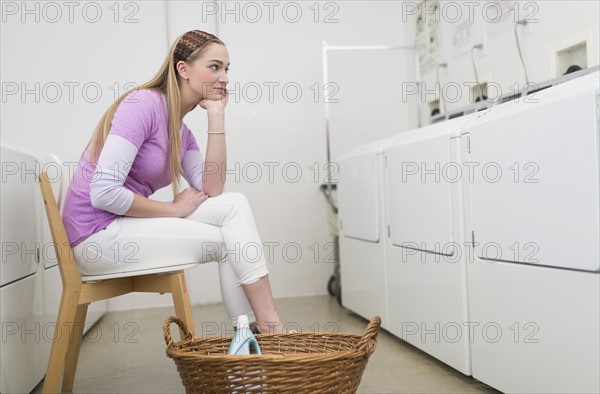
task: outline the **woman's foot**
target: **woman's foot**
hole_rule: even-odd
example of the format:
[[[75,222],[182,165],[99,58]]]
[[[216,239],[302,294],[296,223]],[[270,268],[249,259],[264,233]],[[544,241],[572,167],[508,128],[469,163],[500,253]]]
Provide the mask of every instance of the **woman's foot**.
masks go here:
[[[272,334],[278,334],[283,333],[283,324],[280,321],[276,322],[256,323],[255,328],[255,329],[259,331],[259,333]]]

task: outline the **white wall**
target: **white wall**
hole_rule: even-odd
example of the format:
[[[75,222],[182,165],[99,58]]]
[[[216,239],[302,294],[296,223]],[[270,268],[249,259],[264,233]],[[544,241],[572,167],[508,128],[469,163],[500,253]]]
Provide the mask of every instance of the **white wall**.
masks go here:
[[[141,2],[119,3],[118,23],[114,22],[116,6],[107,2],[75,2],[70,23],[69,8],[61,2],[54,2],[58,7],[48,7],[46,2],[2,2],[2,119],[1,128],[3,137],[19,145],[30,148],[39,154],[56,153],[65,161],[77,162],[98,120],[111,102],[128,88],[127,83],[139,83],[150,78],[160,66],[166,50],[164,6],[161,2]],[[38,94],[23,94],[26,89]],[[16,83],[19,91],[11,94]],[[100,11],[98,19],[95,12]]]
[[[227,119],[229,170],[227,190],[244,192],[251,202],[262,241],[272,246],[266,251],[274,295],[280,297],[326,293],[326,283],[334,268],[327,257],[332,253],[323,197],[317,188],[326,176],[325,124],[323,106],[321,41],[333,44],[406,44],[412,41],[405,24],[399,23],[400,3],[390,2],[277,2],[270,22],[265,2],[255,2],[263,15],[259,21],[252,23],[257,14],[243,2],[215,3],[223,18],[216,24],[215,16],[209,13],[214,2],[119,2],[119,18],[116,24],[113,2],[83,2],[74,8],[72,24],[69,20],[69,7],[57,2],[62,18],[56,18],[56,10],[35,1],[26,5],[34,14],[25,14],[21,2],[3,2],[2,45],[2,79],[3,93],[1,130],[3,138],[43,155],[56,152],[65,162],[76,163],[100,116],[115,97],[114,84],[119,83],[119,94],[127,81],[139,84],[149,79],[161,64],[170,41],[189,29],[201,29],[217,33],[227,44],[231,58],[230,87],[235,92],[228,105]],[[337,104],[331,104],[332,159],[357,144],[413,128],[415,119],[401,101],[396,86],[414,72],[409,53],[332,53],[330,60],[330,80],[338,85]],[[193,304],[221,301],[216,264],[210,263],[189,272],[191,295]],[[110,301],[111,310],[171,304],[167,296],[126,295]],[[205,145],[206,115],[197,109],[186,118],[201,146]],[[96,83],[103,90],[96,103],[92,88],[84,95],[81,88],[85,83]],[[35,81],[40,83],[38,100],[32,95],[20,96],[21,88],[35,89]],[[170,190],[166,187],[152,197],[169,201]],[[52,103],[55,83],[62,87],[62,95],[56,103]],[[70,103],[68,82],[79,83]],[[268,85],[278,84],[270,101]],[[136,23],[123,23],[131,12]],[[103,15],[94,23],[96,7]],[[282,88],[287,83],[290,87],[284,95]],[[18,94],[10,94],[16,83]],[[302,13],[298,18],[295,12],[299,6]],[[296,86],[302,93],[296,100]],[[232,12],[223,15],[223,6]],[[272,180],[268,168],[274,168]],[[260,96],[255,100],[258,85]]]

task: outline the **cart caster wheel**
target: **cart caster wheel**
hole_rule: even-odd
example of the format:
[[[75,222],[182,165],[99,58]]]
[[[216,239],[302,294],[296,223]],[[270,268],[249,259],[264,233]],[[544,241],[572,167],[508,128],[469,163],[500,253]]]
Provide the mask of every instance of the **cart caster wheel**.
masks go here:
[[[338,287],[336,282],[337,282],[336,278],[332,275],[329,279],[327,286],[328,291],[331,297],[332,296],[336,296],[337,292],[336,291],[337,287]]]
[[[329,294],[334,297],[335,297],[339,305],[342,305],[341,298],[341,288],[339,278],[338,278],[334,275],[330,277],[330,278],[327,285]]]

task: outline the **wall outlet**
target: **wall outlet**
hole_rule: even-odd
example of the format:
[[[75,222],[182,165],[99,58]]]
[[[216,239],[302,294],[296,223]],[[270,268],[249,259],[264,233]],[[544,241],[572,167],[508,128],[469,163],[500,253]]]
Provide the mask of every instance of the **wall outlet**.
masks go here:
[[[557,76],[562,76],[568,71],[572,72],[577,70],[587,68],[588,64],[587,57],[587,40],[556,52]]]
[[[471,88],[469,99],[471,103],[479,102],[480,101],[487,100],[488,96],[487,87],[487,82],[483,82],[478,85],[476,85],[472,87]]]
[[[440,102],[439,100],[435,100],[428,103],[428,113],[429,117],[433,117],[439,115],[441,110],[440,107]]]

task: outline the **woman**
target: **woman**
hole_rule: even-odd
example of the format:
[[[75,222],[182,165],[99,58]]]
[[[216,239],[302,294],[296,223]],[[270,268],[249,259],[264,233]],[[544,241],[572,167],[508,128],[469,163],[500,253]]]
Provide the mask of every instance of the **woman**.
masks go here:
[[[225,44],[212,34],[195,30],[181,35],[173,45],[160,70],[152,80],[121,96],[106,112],[98,124],[91,140],[83,154],[65,199],[63,218],[68,237],[75,254],[81,275],[95,275],[142,270],[191,262],[218,261],[222,298],[232,323],[242,314],[247,314],[255,332],[282,333],[282,325],[273,301],[262,246],[248,201],[240,193],[224,193],[226,153],[224,113],[228,98],[227,92],[229,57]],[[183,122],[183,117],[197,106],[207,111],[208,120],[208,140],[204,159],[189,128]],[[172,202],[161,202],[146,198],[157,190],[170,184],[175,197]],[[191,187],[179,192],[179,175],[183,175]]]

